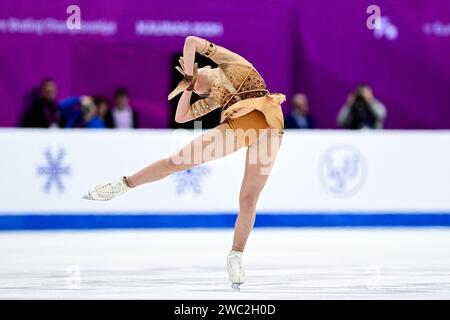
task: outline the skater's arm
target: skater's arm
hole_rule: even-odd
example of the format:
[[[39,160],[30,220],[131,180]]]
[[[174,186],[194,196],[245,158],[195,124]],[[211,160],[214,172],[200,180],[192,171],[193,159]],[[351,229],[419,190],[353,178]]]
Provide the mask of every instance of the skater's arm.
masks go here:
[[[220,103],[211,94],[208,98],[201,99],[190,105],[191,94],[190,91],[185,91],[179,101],[178,104],[175,117],[175,121],[179,123],[187,122],[198,118],[220,107]]]
[[[203,39],[193,36],[188,36],[185,40],[183,51],[184,70],[186,74],[192,76],[193,74],[193,69],[195,58],[195,53],[200,51],[203,45],[204,44]]]
[[[241,63],[251,65],[251,63],[244,58],[238,54],[231,51],[225,48],[215,44],[205,39],[193,36],[188,36],[185,41],[184,49],[183,50],[183,54],[185,65],[185,70],[188,75],[192,75],[194,61],[196,52],[209,58],[218,64],[225,63],[232,63],[230,62]]]
[[[180,99],[179,99],[176,111],[175,117],[175,121],[178,123],[182,123],[187,122],[193,119],[190,110],[190,104],[192,93],[192,91],[184,91]]]

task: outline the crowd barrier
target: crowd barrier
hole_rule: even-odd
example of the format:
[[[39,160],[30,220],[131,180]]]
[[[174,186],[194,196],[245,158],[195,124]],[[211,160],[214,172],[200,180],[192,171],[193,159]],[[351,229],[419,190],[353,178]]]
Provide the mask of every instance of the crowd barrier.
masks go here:
[[[173,175],[158,182],[143,186],[109,202],[95,202],[81,199],[82,195],[94,185],[130,174],[153,161],[172,154],[201,132],[184,130],[101,130],[97,131],[52,129],[44,130],[0,129],[0,141],[2,177],[0,187],[0,230],[46,229],[135,228],[213,228],[232,227],[238,210],[239,191],[244,171],[246,148],[223,159],[213,161]],[[450,131],[287,131],[271,175],[258,203],[256,227],[433,226],[450,226]]]

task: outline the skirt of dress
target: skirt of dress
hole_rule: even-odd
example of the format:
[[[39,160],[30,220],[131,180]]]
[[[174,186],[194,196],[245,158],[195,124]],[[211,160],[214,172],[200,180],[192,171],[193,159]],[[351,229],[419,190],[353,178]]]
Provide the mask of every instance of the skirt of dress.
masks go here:
[[[256,142],[263,131],[268,128],[275,129],[279,135],[283,135],[284,124],[284,120],[281,107],[281,103],[285,101],[285,96],[281,94],[273,94],[265,97],[248,99],[237,102],[229,108],[222,112],[221,119],[221,123],[227,123],[229,127],[235,131],[235,140],[242,145],[248,146]]]
[[[263,113],[257,110],[254,110],[242,116],[235,118],[230,118],[225,121],[228,125],[234,132],[235,143],[241,146],[250,146],[258,140],[260,136],[266,129],[270,128]]]

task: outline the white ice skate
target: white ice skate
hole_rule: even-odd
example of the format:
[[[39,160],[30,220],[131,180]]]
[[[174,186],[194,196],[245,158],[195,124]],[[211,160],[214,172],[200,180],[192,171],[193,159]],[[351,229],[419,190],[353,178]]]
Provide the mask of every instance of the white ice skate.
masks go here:
[[[232,284],[231,286],[234,290],[239,291],[240,289],[240,285],[245,282],[245,273],[244,269],[242,265],[242,252],[238,251],[231,250],[228,254],[227,261],[227,269],[230,280]]]
[[[110,200],[114,198],[127,192],[131,188],[127,185],[125,177],[119,179],[109,183],[97,185],[96,187],[88,192],[89,193],[85,195],[81,198],[88,200],[105,201]]]

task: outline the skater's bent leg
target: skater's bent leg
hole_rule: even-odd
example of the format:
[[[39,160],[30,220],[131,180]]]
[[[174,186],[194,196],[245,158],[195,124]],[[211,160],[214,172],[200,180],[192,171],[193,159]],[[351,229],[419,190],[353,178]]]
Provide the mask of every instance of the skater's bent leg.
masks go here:
[[[146,183],[153,182],[162,179],[175,172],[186,170],[203,163],[223,157],[239,149],[234,143],[234,138],[229,130],[229,126],[224,123],[198,137],[185,146],[177,153],[171,156],[154,162],[132,175],[127,177],[126,179],[130,187],[136,187]]]
[[[261,137],[259,141],[249,147],[247,151],[246,166],[243,181],[241,186],[239,202],[239,211],[235,226],[232,250],[239,251],[243,251],[254,225],[256,213],[256,207],[259,196],[265,185],[276,157],[281,141],[281,136],[268,134]]]

